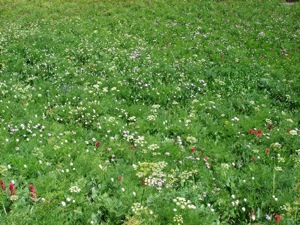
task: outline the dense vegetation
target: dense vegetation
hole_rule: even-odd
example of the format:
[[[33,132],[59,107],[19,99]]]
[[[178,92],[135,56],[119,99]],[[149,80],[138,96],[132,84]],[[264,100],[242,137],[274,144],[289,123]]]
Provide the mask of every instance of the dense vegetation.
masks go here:
[[[300,94],[300,4],[285,5],[276,0],[233,1],[195,0],[152,0],[87,1],[0,0],[0,224],[163,224],[300,224],[299,208],[300,200],[300,118],[299,114]]]

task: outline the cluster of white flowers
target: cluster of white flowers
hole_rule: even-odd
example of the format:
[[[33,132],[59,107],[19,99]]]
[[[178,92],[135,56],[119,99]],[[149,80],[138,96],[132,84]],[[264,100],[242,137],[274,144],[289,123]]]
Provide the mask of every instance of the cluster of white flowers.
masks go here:
[[[123,139],[124,139],[129,142],[134,144],[135,148],[136,146],[140,146],[142,147],[146,144],[148,143],[145,140],[144,136],[139,136],[137,132],[131,133],[128,131],[123,131]]]
[[[157,115],[149,115],[148,117],[147,115],[147,120],[150,121],[155,121],[157,117],[155,116]]]
[[[136,118],[135,116],[132,116],[128,118],[128,122],[131,123],[135,123],[137,119]]]
[[[156,113],[157,113],[157,111],[161,106],[158,104],[154,104],[156,105],[152,105],[152,107],[151,112]]]
[[[193,170],[191,171],[183,171],[178,177],[178,178],[181,182],[185,182],[191,177],[195,174],[199,172],[197,170]]]
[[[173,221],[179,225],[183,224],[183,219],[182,215],[176,215],[173,217]]]
[[[166,179],[164,178],[159,178],[150,176],[147,178],[145,178],[145,185],[152,187],[156,187],[157,190],[161,190],[163,186],[166,181]]]
[[[196,209],[196,206],[192,204],[190,200],[187,200],[183,197],[175,197],[177,198],[173,199],[173,201],[176,205],[177,206],[181,209],[187,209],[185,208],[192,209]]]
[[[148,149],[152,151],[156,150],[160,148],[157,144],[152,144],[148,146]]]
[[[291,130],[290,129],[289,134],[293,136],[297,136],[298,134],[297,130],[295,129],[296,130]]]
[[[71,186],[69,189],[70,192],[73,193],[78,193],[82,190],[77,186]]]
[[[132,207],[131,208],[132,211],[135,215],[148,214],[152,215],[153,213],[153,211],[152,210],[148,210],[150,209],[146,206],[143,206],[139,203],[133,203]]]
[[[267,118],[266,120],[265,118],[265,122],[269,125],[272,125],[273,124],[272,120]]]
[[[231,202],[232,206],[238,206],[240,202],[238,199],[236,200]],[[231,198],[234,199],[237,197],[235,195],[231,195]]]
[[[280,149],[282,146],[280,143],[276,142],[274,143],[273,144],[272,142],[271,147]]]
[[[285,162],[285,158],[281,157],[281,155],[279,154],[277,154],[278,162]]]
[[[195,137],[191,136],[188,136],[186,139],[186,140],[188,143],[193,144],[197,143],[198,141]]]
[[[221,167],[224,169],[229,169],[230,167],[231,166],[227,163],[221,163]]]

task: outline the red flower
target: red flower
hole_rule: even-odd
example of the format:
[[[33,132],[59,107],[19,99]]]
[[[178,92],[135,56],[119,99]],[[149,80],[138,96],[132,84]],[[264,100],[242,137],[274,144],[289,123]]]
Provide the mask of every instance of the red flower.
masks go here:
[[[3,191],[7,190],[6,189],[6,187],[5,183],[1,178],[0,180],[0,184]]]
[[[281,219],[280,215],[278,214],[277,213],[274,217],[277,223],[279,224]]]
[[[249,132],[249,134],[253,134],[254,133],[253,129],[250,129]]]
[[[33,184],[30,184],[29,187],[30,193],[36,193],[36,192],[35,188]]]
[[[268,154],[270,153],[270,149],[268,147],[266,150],[267,155]]]
[[[262,133],[258,131],[254,131],[254,135],[257,137],[260,137]]]
[[[12,183],[10,183],[9,186],[10,191],[10,195],[15,195],[16,191],[15,190],[14,184]]]
[[[98,140],[95,145],[97,147],[99,147],[101,144],[100,140],[99,142]]]
[[[142,185],[146,185],[146,181],[143,177],[142,181]]]
[[[29,187],[30,195],[30,199],[34,201],[38,201],[37,200],[36,190],[33,184],[30,184]]]
[[[194,153],[196,149],[194,146],[192,149],[191,147],[191,152]]]
[[[251,157],[251,161],[255,161],[255,157]]]
[[[271,130],[273,129],[273,125],[271,123],[269,126],[268,124],[268,129]]]
[[[204,156],[204,161],[207,162],[209,158],[206,156],[205,158]]]

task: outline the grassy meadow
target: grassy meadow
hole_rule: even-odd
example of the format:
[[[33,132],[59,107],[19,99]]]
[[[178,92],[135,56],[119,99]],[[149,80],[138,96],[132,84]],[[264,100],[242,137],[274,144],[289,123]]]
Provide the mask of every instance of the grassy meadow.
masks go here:
[[[0,224],[14,225],[31,224],[72,225],[76,224],[153,225],[281,224],[286,225],[300,224],[300,4],[286,5],[280,0],[110,0],[52,0],[0,0]]]

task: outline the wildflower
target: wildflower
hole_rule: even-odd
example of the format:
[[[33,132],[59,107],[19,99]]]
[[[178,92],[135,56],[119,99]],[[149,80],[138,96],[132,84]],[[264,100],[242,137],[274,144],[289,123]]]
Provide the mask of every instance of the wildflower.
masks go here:
[[[4,181],[1,179],[0,180],[0,185],[3,191],[7,190],[6,189],[6,186]]]
[[[61,204],[64,208],[66,206],[66,202],[62,201]]]
[[[268,147],[266,150],[267,155],[268,154],[270,153],[270,149]]]
[[[70,192],[73,193],[78,193],[82,190],[77,186],[71,186],[69,189]]]
[[[188,136],[186,139],[187,142],[192,143],[196,143],[198,141],[195,137],[191,136]]]
[[[261,128],[259,131],[255,131],[254,134],[256,137],[260,137],[261,136],[263,132]]]
[[[266,213],[265,217],[267,220],[271,220],[271,216],[270,216],[267,214]]]
[[[146,181],[143,177],[142,181],[142,185],[146,185]]]
[[[100,141],[97,141],[95,145],[96,147],[100,147],[101,143]]]
[[[289,133],[290,135],[295,136],[297,135],[297,131],[295,130],[290,130]]]
[[[277,223],[279,224],[281,219],[280,215],[278,214],[277,213],[274,217]]]
[[[253,128],[252,130],[251,128],[249,131],[249,134],[253,134],[254,132]]]
[[[30,184],[29,187],[30,195],[30,199],[34,201],[38,201],[37,200],[36,190],[33,184]]]
[[[271,124],[269,124],[267,128],[270,130],[272,130],[273,129],[273,125]]]
[[[191,150],[192,153],[194,153],[196,149],[195,147],[192,147]]]
[[[273,144],[272,142],[271,147],[275,148],[279,148],[278,149],[282,147],[282,145],[280,143],[276,142],[274,143]]]
[[[9,185],[10,193],[11,197],[13,195],[15,195],[16,191],[13,183],[11,183]]]

